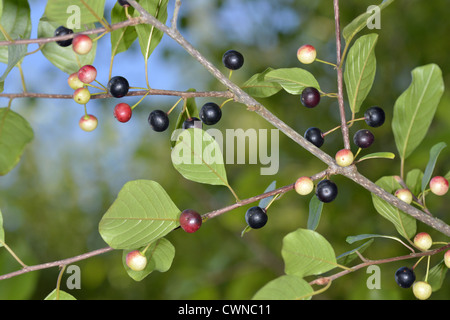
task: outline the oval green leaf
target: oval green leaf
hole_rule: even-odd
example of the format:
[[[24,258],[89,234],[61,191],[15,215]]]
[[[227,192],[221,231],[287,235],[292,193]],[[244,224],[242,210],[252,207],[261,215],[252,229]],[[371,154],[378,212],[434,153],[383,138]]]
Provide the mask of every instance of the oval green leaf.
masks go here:
[[[75,297],[65,291],[59,290],[54,289],[51,293],[47,295],[47,297],[43,300],[77,300]]]
[[[409,215],[401,211],[395,207],[391,205],[377,196],[372,193],[372,198],[373,204],[377,212],[392,223],[393,223],[398,233],[404,237],[408,239],[414,236],[417,228],[416,223],[416,219]],[[396,180],[393,176],[388,176],[380,178],[377,182],[375,183],[389,193],[394,193],[398,189],[402,187]]]
[[[111,45],[111,55],[114,56],[129,49],[136,39],[137,35],[135,27],[131,26],[128,26],[123,28],[114,30],[110,33]],[[124,9],[125,8],[116,3],[111,12],[111,23],[113,24],[128,20]],[[131,6],[128,9],[130,13],[134,10]]]
[[[323,207],[323,202],[322,202],[314,195],[311,199],[309,203],[309,212],[307,224],[307,229],[311,230],[315,230],[317,227],[319,223]]]
[[[290,275],[283,275],[269,282],[264,286],[253,296],[252,300],[301,300],[299,299],[309,300],[314,292],[313,288],[304,280],[298,276]]]
[[[432,147],[430,150],[430,156],[422,179],[421,190],[422,191],[424,191],[428,184],[430,180],[438,157],[441,151],[447,146],[445,142],[440,142]]]
[[[122,261],[125,268],[129,276],[136,281],[141,281],[147,276],[154,271],[165,272],[169,270],[172,264],[175,254],[175,248],[170,241],[164,238],[160,238],[152,243],[149,247],[145,252],[145,256],[147,257],[147,265],[145,269],[141,271],[134,271],[129,268],[126,264],[126,256],[131,250],[124,251],[122,257]]]
[[[163,32],[151,25],[147,24],[141,24],[135,26],[138,37],[141,50],[145,60],[148,60],[151,54],[160,42],[163,36]],[[142,0],[138,2],[146,11],[152,15],[161,22],[164,23],[166,22],[168,16],[167,11],[168,0]],[[134,14],[135,18],[140,16],[139,12],[135,11]]]
[[[222,153],[219,145],[213,137],[203,130],[195,128],[192,128],[181,131],[177,138],[177,142],[171,153],[172,162],[176,170],[184,177],[189,180],[201,183],[216,185],[223,185],[228,186],[228,183]]]
[[[252,77],[243,84],[241,88],[251,96],[258,98],[264,98],[269,97],[279,92],[282,88],[280,84],[276,82],[266,80],[265,77],[267,74],[273,70],[273,68],[267,68],[264,72],[253,75]]]
[[[133,249],[142,247],[164,236],[173,230],[178,224],[178,220],[180,211],[163,188],[156,181],[142,180],[134,180],[126,183],[120,191],[117,198],[101,219],[99,226],[99,230],[100,234],[106,243],[113,248],[118,249]]]
[[[30,8],[27,0],[3,0],[3,9],[0,23],[8,37],[14,40],[30,38],[32,25],[30,15]],[[8,46],[0,46],[0,62],[8,63]],[[2,32],[0,32],[0,41],[8,40]]]
[[[0,108],[0,175],[5,175],[16,166],[27,144],[35,137],[32,129],[28,122],[20,115],[9,108]]]
[[[354,115],[359,111],[361,106],[371,89],[375,77],[376,69],[375,47],[377,42],[378,36],[377,34],[369,34],[359,38],[354,44],[349,51],[345,66],[344,77],[350,107]]]
[[[400,96],[395,103],[392,123],[392,127],[397,148],[401,158],[404,160],[414,151],[424,138],[429,128],[444,90],[444,84],[440,68],[435,64],[431,64],[415,68],[412,72],[412,84]]]
[[[384,159],[393,159],[395,158],[395,154],[390,152],[375,152],[377,153],[373,153],[362,156],[358,161],[358,162],[363,161],[369,159],[379,158]]]
[[[87,24],[95,23],[102,19],[104,14],[105,0],[48,0],[45,10],[45,14],[51,21],[56,22],[58,26],[62,25],[74,30],[79,30]]]
[[[320,234],[312,230],[303,229],[299,229],[290,233],[284,237],[281,254],[285,263],[285,273],[289,275],[295,275],[301,277],[320,274],[330,270],[337,266],[334,250],[328,241]]]
[[[303,90],[307,87],[314,87],[320,91],[320,86],[316,79],[309,71],[299,68],[282,68],[278,69],[272,70],[266,73],[264,79],[270,82],[275,82],[281,85],[284,90],[291,94],[297,95],[301,94]]]

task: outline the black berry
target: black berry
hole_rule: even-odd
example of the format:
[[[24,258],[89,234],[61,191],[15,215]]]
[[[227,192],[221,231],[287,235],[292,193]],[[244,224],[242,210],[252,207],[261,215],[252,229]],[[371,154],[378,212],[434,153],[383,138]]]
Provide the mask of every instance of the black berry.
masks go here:
[[[304,138],[319,148],[323,145],[324,141],[324,139],[323,134],[321,130],[315,127],[312,127],[307,129],[304,135]]]
[[[409,288],[414,282],[416,278],[415,275],[414,271],[406,267],[401,267],[396,271],[395,276],[395,280],[400,287],[405,288]]]
[[[233,50],[229,50],[224,53],[224,54],[222,58],[222,61],[225,67],[229,69],[234,70],[240,69],[243,65],[244,61],[244,58],[242,54],[237,51]]]
[[[73,33],[73,30],[70,29],[63,26],[60,26],[55,30],[54,35],[55,37],[60,36],[68,35]],[[71,45],[73,40],[72,38],[70,39],[56,41],[57,44],[62,47],[67,47]]]
[[[313,108],[319,104],[320,100],[320,94],[318,90],[316,88],[312,87],[307,87],[302,91],[301,98],[301,102],[305,107],[309,108]]]
[[[320,201],[327,203],[333,201],[336,197],[338,193],[338,189],[335,183],[329,180],[326,179],[321,181],[317,184],[316,191],[316,195]]]
[[[354,134],[353,140],[356,145],[361,148],[367,148],[371,146],[374,141],[374,136],[371,131],[365,129],[361,129]]]
[[[168,128],[169,124],[169,119],[167,113],[161,110],[155,110],[150,113],[150,114],[148,118],[148,121],[151,127],[154,131],[161,132],[165,131]]]
[[[245,215],[245,219],[249,227],[253,229],[257,229],[261,228],[267,223],[268,217],[266,211],[262,208],[258,206],[255,206],[248,209]]]
[[[212,125],[217,123],[221,118],[222,114],[221,108],[215,103],[211,102],[204,104],[200,111],[199,115],[202,122],[208,125]]]
[[[114,97],[116,98],[120,98],[124,96],[128,93],[129,88],[129,84],[126,78],[125,78],[121,76],[115,76],[110,79],[107,85],[108,92]]]
[[[129,1],[123,0],[118,0],[119,5],[124,6],[122,7],[129,6],[131,5],[127,2]]]
[[[365,113],[364,114],[365,121],[369,126],[374,127],[378,127],[384,124],[385,120],[385,113],[383,109],[377,106],[370,107],[372,108],[367,109]]]
[[[202,124],[200,120],[201,119],[199,119],[195,117],[191,117],[183,122],[182,128],[185,129],[193,128],[197,128],[201,129],[202,128]]]

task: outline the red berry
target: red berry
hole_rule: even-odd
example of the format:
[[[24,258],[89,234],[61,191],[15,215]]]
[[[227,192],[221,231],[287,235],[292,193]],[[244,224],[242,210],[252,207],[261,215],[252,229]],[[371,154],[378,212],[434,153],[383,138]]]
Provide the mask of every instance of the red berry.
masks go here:
[[[97,75],[97,71],[95,67],[91,65],[86,65],[82,67],[81,67],[78,72],[77,74],[80,81],[84,83],[90,83],[94,81],[96,79]]]
[[[189,233],[193,233],[195,232],[201,227],[202,223],[202,218],[200,214],[195,211],[190,209],[186,209],[181,213],[179,221],[180,223],[181,228],[185,231]]]
[[[130,119],[132,115],[132,110],[130,106],[128,104],[124,103],[120,103],[116,105],[114,109],[114,115],[116,119],[120,122],[128,122]]]

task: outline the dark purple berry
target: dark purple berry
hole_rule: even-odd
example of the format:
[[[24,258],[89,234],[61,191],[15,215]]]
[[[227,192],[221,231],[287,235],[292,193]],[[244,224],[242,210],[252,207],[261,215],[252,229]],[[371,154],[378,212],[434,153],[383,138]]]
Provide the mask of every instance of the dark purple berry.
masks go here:
[[[199,115],[202,122],[208,125],[212,125],[217,123],[221,118],[222,114],[221,108],[215,103],[211,102],[204,104],[200,111]]]
[[[315,127],[312,127],[307,129],[304,135],[304,138],[319,148],[323,145],[324,141],[324,139],[323,134],[321,130]]]
[[[333,201],[336,197],[338,193],[338,189],[335,183],[329,180],[326,179],[321,181],[317,184],[316,191],[316,195],[321,202],[327,203]]]
[[[222,58],[222,61],[225,67],[231,70],[235,70],[239,69],[243,66],[244,60],[244,58],[242,54],[237,51],[233,50],[229,50],[224,53],[224,54]]]
[[[384,124],[385,120],[385,113],[383,109],[377,106],[370,107],[372,108],[367,109],[365,113],[364,114],[365,121],[369,126],[374,127],[378,127]]]
[[[356,145],[361,148],[367,148],[371,146],[374,141],[374,136],[371,131],[370,131],[366,129],[361,129],[354,134],[353,140]]]
[[[301,102],[305,107],[309,108],[313,108],[319,104],[320,100],[320,94],[318,90],[316,88],[312,87],[307,87],[302,91],[301,98]]]
[[[202,127],[202,123],[199,119],[195,117],[191,117],[183,122],[182,128],[184,129],[195,128],[201,129]]]
[[[107,85],[108,92],[114,97],[116,98],[120,98],[124,96],[128,93],[129,89],[129,84],[126,78],[125,78],[121,76],[115,76],[110,79]]]
[[[123,0],[118,0],[119,5],[124,6],[122,7],[129,6],[131,5],[127,2],[129,1]]]
[[[415,275],[414,271],[406,267],[401,267],[396,271],[395,276],[395,280],[398,285],[403,288],[409,288],[414,282],[416,278]]]
[[[255,206],[248,209],[245,215],[245,219],[249,227],[253,229],[257,229],[261,228],[266,224],[268,220],[268,216],[267,215],[266,210],[258,206]]]
[[[60,36],[68,35],[73,33],[73,30],[70,29],[63,26],[60,26],[55,30],[54,35],[55,37]],[[73,40],[72,38],[64,40],[56,41],[57,44],[62,47],[67,47],[71,45]]]
[[[148,121],[152,129],[157,132],[162,132],[166,130],[168,128],[169,124],[169,119],[167,113],[161,110],[155,110],[150,113],[150,114],[148,118]]]

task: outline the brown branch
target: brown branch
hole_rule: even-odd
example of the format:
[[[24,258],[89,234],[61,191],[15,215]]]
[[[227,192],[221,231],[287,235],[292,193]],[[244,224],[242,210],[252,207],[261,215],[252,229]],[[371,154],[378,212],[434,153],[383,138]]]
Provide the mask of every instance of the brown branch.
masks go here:
[[[367,260],[347,270],[344,270],[331,276],[323,277],[318,278],[308,283],[311,285],[316,284],[323,285],[338,278],[350,273],[371,265],[376,265],[399,261],[408,259],[419,258],[423,256],[429,256],[434,255],[443,251],[450,248],[450,243],[444,246],[436,249],[418,253],[414,253],[407,255],[394,257],[390,258],[375,260]]]
[[[83,31],[78,33],[74,33],[61,36],[53,37],[42,38],[32,39],[21,39],[10,41],[0,41],[0,46],[18,45],[25,44],[35,44],[33,43],[41,44],[70,39],[74,38],[78,34],[86,34],[86,35],[103,33],[108,31],[104,26],[99,28]],[[110,31],[112,31],[129,26],[137,25],[143,23],[139,18],[131,18],[128,20],[124,21],[114,24],[110,26]]]
[[[96,250],[83,254],[73,257],[57,261],[31,266],[24,267],[20,270],[6,274],[0,276],[0,280],[8,279],[9,278],[33,271],[34,271],[67,265],[69,265],[75,262],[89,258],[98,255],[114,250],[114,249],[110,247],[106,247],[101,249]]]
[[[339,0],[334,0],[335,27],[336,41],[336,49],[337,63],[336,61],[337,69],[337,74],[338,96],[338,100],[339,110],[341,122],[341,129],[343,137],[344,144],[344,148],[350,149],[349,132],[346,119],[344,100],[343,87],[343,71],[341,65],[341,44],[340,21],[339,4]]]
[[[233,98],[232,92],[226,91],[216,91],[202,92],[180,91],[170,90],[152,89],[147,90],[140,90],[132,91],[128,92],[127,96],[143,96],[147,94],[150,95],[156,95],[175,96],[183,98],[204,97],[212,97],[229,98]],[[40,93],[24,92],[22,93],[0,93],[0,98],[2,97],[11,99],[22,98],[32,98],[55,99],[73,99],[73,94],[52,94]],[[92,95],[90,99],[98,99],[113,98],[110,94],[106,93],[104,94],[100,94]]]

